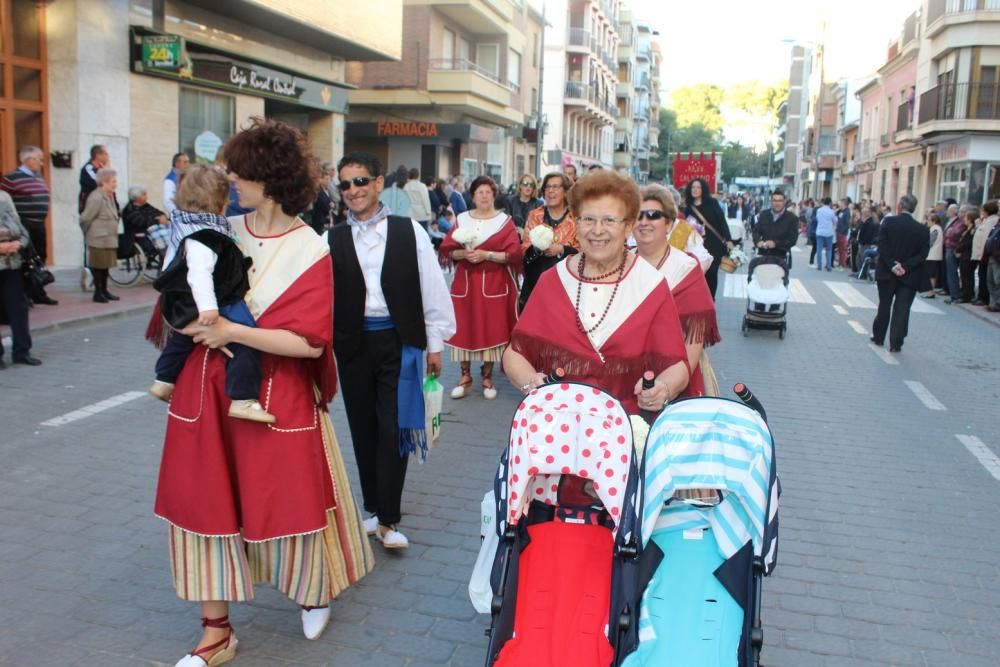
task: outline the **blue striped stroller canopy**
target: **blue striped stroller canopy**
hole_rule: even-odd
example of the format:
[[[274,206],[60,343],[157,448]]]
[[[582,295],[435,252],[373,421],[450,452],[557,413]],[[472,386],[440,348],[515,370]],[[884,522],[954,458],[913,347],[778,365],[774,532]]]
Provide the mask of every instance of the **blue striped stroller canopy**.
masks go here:
[[[750,627],[755,595],[747,593],[754,573],[769,574],[776,562],[779,491],[772,438],[765,421],[753,409],[731,400],[708,397],[680,401],[668,406],[656,420],[647,438],[643,467],[643,501],[641,537],[644,550],[663,551],[664,558],[644,591],[640,608],[639,649],[623,663],[629,667],[644,665],[746,665],[746,660],[740,656]],[[659,633],[670,633],[669,647],[651,648]],[[706,641],[709,625],[719,632],[714,645]],[[679,636],[690,636],[689,648],[679,647]],[[701,606],[696,609],[683,609],[684,600]],[[721,656],[718,660],[707,657],[706,651]],[[679,628],[684,622],[691,626],[682,632]]]

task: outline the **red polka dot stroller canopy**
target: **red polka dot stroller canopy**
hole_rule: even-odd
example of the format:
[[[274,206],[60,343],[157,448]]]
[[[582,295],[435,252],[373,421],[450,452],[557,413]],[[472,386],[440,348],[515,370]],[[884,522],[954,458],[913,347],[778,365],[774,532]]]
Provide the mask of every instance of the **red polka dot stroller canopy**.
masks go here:
[[[613,532],[619,543],[629,540],[638,525],[638,474],[634,458],[633,436],[629,417],[620,402],[608,393],[589,385],[564,383],[541,386],[529,393],[516,409],[512,423],[508,449],[501,462],[496,483],[498,505],[497,533],[503,535],[508,523],[515,525],[525,515],[532,500],[551,505],[560,505],[559,495],[563,476],[573,476],[587,481],[585,491],[604,506],[614,525]]]

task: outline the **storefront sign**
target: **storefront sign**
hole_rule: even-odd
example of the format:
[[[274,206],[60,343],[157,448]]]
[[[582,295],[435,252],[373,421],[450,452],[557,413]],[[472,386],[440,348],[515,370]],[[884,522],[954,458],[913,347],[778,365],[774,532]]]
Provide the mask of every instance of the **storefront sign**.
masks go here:
[[[676,189],[681,190],[690,182],[698,177],[708,182],[710,190],[710,194],[716,192],[716,173],[717,163],[714,151],[709,158],[702,153],[696,158],[690,152],[686,158],[681,154],[676,154],[673,163],[673,184]]]
[[[471,124],[453,123],[443,123],[403,120],[405,121],[347,122],[345,135],[354,138],[407,138],[430,139],[455,139],[488,142],[491,138],[491,131],[486,128]]]
[[[142,62],[144,68],[157,69],[177,69],[181,67],[184,42],[180,36],[174,35],[147,35],[142,37]]]
[[[146,59],[147,41],[151,44],[160,44],[152,38],[172,39],[176,36],[146,34],[134,42],[141,46],[141,53],[133,53],[133,68],[136,72],[169,78],[224,90],[285,101],[312,108],[341,113],[347,113],[347,89],[336,84],[311,79],[271,68],[261,64],[246,61],[188,42],[183,50],[178,47],[178,65],[172,69],[165,66],[151,66]],[[155,55],[165,55],[158,51]]]
[[[206,130],[200,134],[195,139],[194,144],[195,156],[205,161],[211,163],[215,161],[220,147],[222,146],[223,142],[215,133]]]
[[[969,144],[968,140],[961,140],[942,144],[938,147],[937,156],[937,163],[943,163],[961,161],[969,159]]]

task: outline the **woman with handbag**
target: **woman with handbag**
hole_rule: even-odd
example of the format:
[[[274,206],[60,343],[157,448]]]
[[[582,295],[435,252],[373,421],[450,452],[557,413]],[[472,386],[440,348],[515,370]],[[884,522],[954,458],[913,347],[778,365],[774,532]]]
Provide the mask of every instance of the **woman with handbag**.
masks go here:
[[[719,266],[734,247],[727,222],[718,203],[711,195],[707,181],[699,177],[689,182],[684,191],[685,204],[684,211],[685,216],[703,227],[705,247],[714,259],[705,274],[705,277],[714,301],[717,288]]]
[[[87,248],[88,266],[93,274],[94,286],[93,302],[98,303],[106,303],[119,300],[118,296],[111,294],[108,290],[109,271],[117,265],[120,216],[115,194],[117,184],[115,171],[109,168],[101,168],[97,174],[97,188],[87,196],[86,203],[79,217],[79,223],[84,233]]]
[[[0,309],[4,312],[11,329],[12,339],[12,363],[34,366],[40,365],[41,361],[30,355],[31,341],[28,316],[29,309],[22,276],[22,267],[23,259],[20,251],[29,245],[30,239],[28,232],[21,223],[12,199],[6,192],[0,191]],[[0,340],[0,369],[7,367],[3,361],[3,346]]]

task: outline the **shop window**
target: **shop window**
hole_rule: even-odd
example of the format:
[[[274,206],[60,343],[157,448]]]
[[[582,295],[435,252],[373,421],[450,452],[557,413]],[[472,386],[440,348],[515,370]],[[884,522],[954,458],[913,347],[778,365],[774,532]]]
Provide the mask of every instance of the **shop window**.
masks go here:
[[[10,15],[13,38],[13,55],[22,57],[36,59],[41,58],[41,42],[39,4],[36,0],[13,0],[10,4]]]
[[[478,160],[473,159],[467,159],[462,160],[462,174],[465,181],[470,184],[479,174]]]
[[[204,163],[210,163],[214,161],[221,146],[234,132],[235,120],[235,101],[232,96],[218,94],[187,88],[180,88],[180,150],[188,154],[192,160]]]

